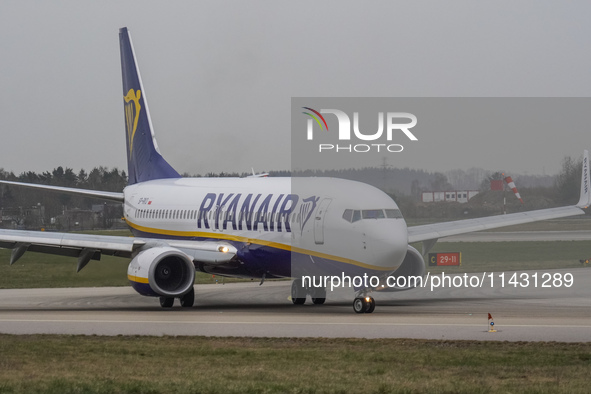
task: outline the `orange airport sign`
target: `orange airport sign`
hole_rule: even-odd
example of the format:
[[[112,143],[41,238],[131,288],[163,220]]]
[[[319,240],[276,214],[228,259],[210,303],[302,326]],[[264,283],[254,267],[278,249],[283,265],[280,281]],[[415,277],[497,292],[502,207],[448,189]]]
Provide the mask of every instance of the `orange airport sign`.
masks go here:
[[[461,252],[446,252],[444,253],[429,253],[428,258],[429,256],[429,266],[461,266]]]

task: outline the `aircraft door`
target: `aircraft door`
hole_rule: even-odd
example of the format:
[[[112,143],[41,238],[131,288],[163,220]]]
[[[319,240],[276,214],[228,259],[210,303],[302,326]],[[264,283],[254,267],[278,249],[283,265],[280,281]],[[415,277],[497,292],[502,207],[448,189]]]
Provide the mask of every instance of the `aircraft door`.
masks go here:
[[[131,204],[123,204],[124,206],[124,215],[126,219],[132,218],[134,215],[134,210],[131,206],[136,206],[137,207],[137,194],[133,194],[129,200]]]
[[[315,216],[314,225],[314,236],[316,244],[324,244],[324,233],[323,233],[325,213],[332,200],[333,199],[326,198],[321,201],[319,205]]]

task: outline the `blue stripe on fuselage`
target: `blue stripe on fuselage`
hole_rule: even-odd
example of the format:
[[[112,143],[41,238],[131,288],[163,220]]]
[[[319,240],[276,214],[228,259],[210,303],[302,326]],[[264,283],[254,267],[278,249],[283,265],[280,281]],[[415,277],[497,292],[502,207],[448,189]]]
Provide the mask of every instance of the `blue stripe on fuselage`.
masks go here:
[[[200,241],[221,241],[232,244],[237,250],[237,258],[244,263],[241,267],[236,268],[236,276],[243,277],[260,278],[265,273],[267,278],[276,277],[290,278],[296,274],[292,272],[292,266],[297,267],[297,275],[304,273],[312,275],[336,275],[340,276],[343,274],[353,276],[357,275],[361,276],[366,275],[383,276],[387,271],[371,269],[330,259],[292,251],[270,246],[210,237],[197,237],[165,235],[145,232],[131,227],[132,232],[136,237]],[[226,275],[232,275],[229,271]]]

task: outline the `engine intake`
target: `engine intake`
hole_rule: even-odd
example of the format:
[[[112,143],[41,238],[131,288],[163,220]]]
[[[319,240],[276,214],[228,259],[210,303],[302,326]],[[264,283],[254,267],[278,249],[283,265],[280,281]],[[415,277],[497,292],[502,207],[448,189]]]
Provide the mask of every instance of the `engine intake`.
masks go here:
[[[404,280],[395,283],[405,283],[404,287],[392,286],[381,286],[376,289],[381,292],[393,292],[407,290],[411,289],[417,286],[417,281],[419,281],[424,277],[426,268],[423,257],[419,251],[409,245],[407,249],[406,255],[401,265],[393,272],[388,275],[395,278],[404,277]]]
[[[195,277],[195,268],[191,258],[181,251],[177,249],[169,247],[154,247],[141,252],[131,261],[128,270],[128,277],[134,289],[143,295],[154,296],[178,297],[190,291],[193,286]]]

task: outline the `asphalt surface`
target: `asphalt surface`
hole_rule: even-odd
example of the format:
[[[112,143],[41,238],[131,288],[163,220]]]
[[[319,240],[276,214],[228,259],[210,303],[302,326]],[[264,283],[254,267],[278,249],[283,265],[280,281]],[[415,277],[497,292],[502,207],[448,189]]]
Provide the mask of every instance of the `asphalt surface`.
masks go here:
[[[289,298],[290,282],[268,282],[260,286],[255,282],[196,286],[196,305],[192,308],[182,308],[176,303],[173,309],[161,309],[157,299],[139,296],[130,287],[104,288],[33,289],[0,290],[0,333],[25,334],[41,333],[62,334],[131,335],[194,335],[217,336],[412,338],[529,341],[591,341],[591,267],[566,270],[522,271],[517,273],[517,287],[508,283],[515,272],[506,272],[502,288],[500,272],[493,275],[477,273],[451,280],[448,285],[431,290],[430,286],[397,293],[374,293],[377,306],[373,314],[355,314],[352,309],[353,290],[341,289],[329,294],[325,305],[312,305],[309,300],[304,306],[293,305]],[[497,332],[488,332],[488,313],[492,314]],[[566,288],[567,275],[572,273],[573,285]],[[553,283],[554,275],[560,276],[562,283]],[[521,287],[526,276],[530,286]],[[553,279],[545,283],[549,273]],[[538,279],[534,286],[534,274]]]

